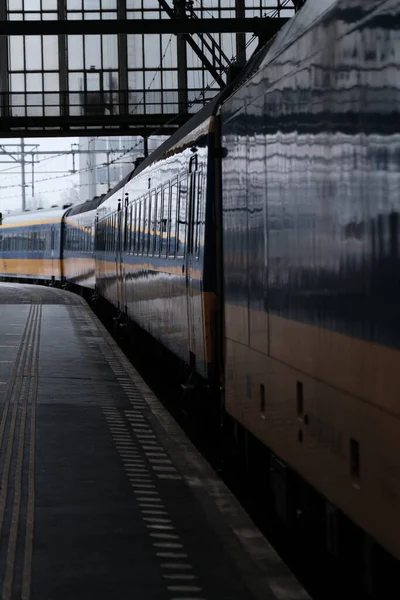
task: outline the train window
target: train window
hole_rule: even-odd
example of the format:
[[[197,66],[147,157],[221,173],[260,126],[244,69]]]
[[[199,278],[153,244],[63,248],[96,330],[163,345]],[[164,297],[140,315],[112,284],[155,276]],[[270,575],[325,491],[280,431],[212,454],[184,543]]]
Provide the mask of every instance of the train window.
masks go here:
[[[110,237],[110,254],[112,254],[114,250],[115,246],[116,238],[115,231],[116,233],[115,224],[115,215],[112,215],[111,218]]]
[[[169,251],[168,253],[171,258],[175,257],[176,246],[177,226],[177,212],[178,190],[178,184],[176,180],[171,186],[170,202],[169,219],[170,226],[169,241]]]
[[[160,256],[162,233],[162,228],[161,224],[162,218],[162,188],[158,188],[156,195],[156,198],[155,219],[154,238],[155,236],[155,256]]]
[[[113,217],[113,240],[111,252],[114,254],[115,253],[117,249],[117,245],[119,244],[119,226],[118,221],[119,217],[118,213],[115,213]]]
[[[166,258],[167,254],[168,247],[169,219],[169,211],[170,189],[170,185],[169,183],[164,187],[163,194],[163,201],[162,214],[160,235],[162,240],[161,245],[161,255]]]
[[[153,256],[155,251],[156,226],[157,212],[157,198],[155,190],[151,192],[150,201],[151,212],[150,213],[150,240],[149,255]]]
[[[187,212],[187,198],[188,194],[187,179],[186,173],[185,175],[181,177],[179,184],[179,203],[177,213],[178,224],[177,225],[177,257],[184,257],[185,251],[186,236]]]
[[[152,253],[151,227],[151,222],[152,216],[151,218],[152,208],[152,197],[149,193],[145,198],[145,203],[147,207],[146,213],[145,232],[145,254],[150,256]]]
[[[128,211],[127,238],[127,252],[128,254],[132,254],[132,221],[133,209],[133,205],[130,205],[130,209],[129,207]]]
[[[55,231],[53,226],[51,229],[50,235],[51,235],[50,245],[50,249],[53,250],[55,249]]]
[[[135,203],[134,209],[133,220],[133,226],[132,224],[133,229],[132,233],[133,237],[132,245],[133,249],[133,254],[137,255],[138,251],[138,232],[139,212],[140,210],[139,203]]]
[[[138,230],[138,254],[141,255],[143,254],[144,240],[144,229],[145,211],[144,200],[142,199],[139,203],[139,207]]]
[[[200,245],[201,235],[201,221],[202,199],[202,172],[198,172],[194,175],[195,179],[195,208],[194,212],[195,216],[194,229],[194,236],[195,240],[194,247],[195,259],[199,261],[200,255],[200,251],[201,243]]]
[[[131,253],[134,254],[136,253],[136,249],[137,227],[137,217],[138,207],[136,203],[132,206],[132,214],[131,235]]]
[[[136,241],[136,232],[137,212],[137,204],[135,203],[132,207],[132,215],[131,236],[131,253],[135,255]]]

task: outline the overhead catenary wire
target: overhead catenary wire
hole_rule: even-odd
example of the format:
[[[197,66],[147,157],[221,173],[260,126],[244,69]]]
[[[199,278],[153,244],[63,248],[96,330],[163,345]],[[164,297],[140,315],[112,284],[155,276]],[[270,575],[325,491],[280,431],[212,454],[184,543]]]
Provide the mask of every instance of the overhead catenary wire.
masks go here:
[[[53,160],[59,157],[67,154],[71,152],[70,150],[65,150],[67,151],[63,151],[58,154],[35,161],[35,166],[41,164],[41,163],[46,161]],[[0,169],[0,174],[16,169],[20,169],[21,168],[20,163],[13,166],[14,167],[9,167],[5,169]],[[28,154],[35,154],[35,152],[28,152],[30,153],[25,153]],[[25,163],[29,165],[31,163]]]

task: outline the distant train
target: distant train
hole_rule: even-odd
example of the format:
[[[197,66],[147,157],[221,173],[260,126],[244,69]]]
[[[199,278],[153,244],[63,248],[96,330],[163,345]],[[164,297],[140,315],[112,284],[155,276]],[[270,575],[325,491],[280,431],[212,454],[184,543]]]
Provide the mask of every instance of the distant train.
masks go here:
[[[285,520],[301,500],[291,501],[290,473],[298,474],[322,500],[326,547],[333,554],[339,551],[343,513],[365,533],[364,554],[370,553],[372,539],[393,556],[400,559],[400,251],[400,3],[393,0],[310,0],[268,45],[258,51],[235,82],[195,116],[107,195],[74,208],[4,217],[0,232],[0,277],[68,282],[96,291],[188,365],[199,378],[224,391],[222,406],[242,437],[251,434],[269,448],[271,459],[266,467],[277,502],[277,512]]]

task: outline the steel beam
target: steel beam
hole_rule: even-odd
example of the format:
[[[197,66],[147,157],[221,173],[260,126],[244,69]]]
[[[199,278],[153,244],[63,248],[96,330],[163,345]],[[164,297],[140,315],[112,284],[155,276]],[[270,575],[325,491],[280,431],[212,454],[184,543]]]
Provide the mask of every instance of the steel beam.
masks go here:
[[[128,105],[129,101],[128,96],[128,75],[127,62],[128,58],[127,41],[127,34],[122,34],[118,36],[118,75],[119,97],[119,110],[121,114],[126,116],[129,112]],[[126,20],[126,0],[119,0],[117,3],[117,10],[118,20]]]
[[[178,79],[179,113],[183,113],[188,111],[188,89],[187,66],[187,53],[186,36],[182,34],[177,34],[177,53]],[[184,20],[186,18],[185,9],[185,0],[176,0],[176,4],[177,16],[180,20]]]
[[[245,32],[237,32],[236,37],[236,61],[237,65],[242,66],[246,63],[246,41]],[[245,0],[236,0],[236,4],[235,9],[237,19],[243,19],[245,16]]]
[[[60,33],[58,36],[58,44],[59,78],[60,100],[60,111],[63,116],[68,114],[68,75],[67,38],[65,34]],[[65,22],[66,18],[66,0],[58,0],[58,22]]]
[[[149,34],[153,33],[166,34],[229,33],[249,32],[258,35],[274,35],[289,18],[266,18],[221,18],[183,19],[172,18],[168,19],[95,20],[19,21],[8,21],[0,20],[0,35],[14,36],[19,35],[56,35],[91,34]]]
[[[161,135],[170,136],[178,130],[177,126],[166,125],[155,130],[152,126],[143,126],[139,124],[134,130],[126,125],[122,125],[119,129],[110,130],[106,129],[102,126],[94,127],[89,130],[85,129],[83,124],[81,129],[70,129],[64,125],[64,129],[44,130],[33,130],[23,129],[25,139],[36,138],[47,138],[56,136],[57,138],[70,137],[83,137],[87,138],[88,136],[97,137],[132,136],[137,136],[145,138],[155,135]],[[5,139],[11,139],[20,138],[21,133],[20,124],[14,124],[14,129],[1,131],[1,137]]]
[[[220,86],[221,88],[224,87],[225,83],[221,76],[219,71],[215,67],[207,58],[202,50],[196,42],[190,37],[191,36],[187,34],[182,36],[190,46],[194,52],[202,62],[204,66],[209,72]],[[165,0],[158,0],[159,4],[170,18],[173,23],[179,22],[180,23],[185,23],[189,20],[182,20],[180,21],[176,19],[176,16],[174,11]],[[180,32],[171,32],[177,34]]]
[[[144,114],[146,115],[125,116],[121,115],[107,116],[102,118],[89,116],[51,117],[9,117],[0,119],[0,138],[20,138],[22,130],[25,138],[31,137],[70,136],[78,137],[82,136],[86,137],[103,136],[141,136],[148,137],[152,135],[170,135],[174,132],[193,115],[189,114],[176,115]]]
[[[8,62],[8,41],[7,36],[3,34],[4,35],[0,35],[0,91],[2,95],[1,116],[8,116],[9,112],[8,100],[9,84],[9,78],[8,71],[9,67]],[[7,0],[0,0],[0,23],[6,20],[7,16]]]

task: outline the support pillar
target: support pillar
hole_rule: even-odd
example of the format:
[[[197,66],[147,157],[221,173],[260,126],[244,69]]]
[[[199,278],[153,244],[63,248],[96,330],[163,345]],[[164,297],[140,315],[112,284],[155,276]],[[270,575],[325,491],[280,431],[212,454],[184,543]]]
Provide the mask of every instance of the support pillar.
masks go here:
[[[246,36],[244,32],[240,32],[236,34],[236,62],[239,67],[243,66],[246,62]],[[245,0],[236,0],[235,10],[236,18],[245,18]]]
[[[69,112],[68,89],[69,89],[68,82],[68,54],[67,35],[63,34],[58,34],[58,50],[59,72],[60,107],[60,116],[68,117]],[[66,20],[66,0],[58,0],[58,5],[57,9],[58,15],[58,20],[62,21]]]
[[[128,71],[127,56],[128,52],[127,41],[127,34],[118,34],[118,86],[119,90],[118,97],[118,114],[125,116],[129,114],[129,104],[128,81]],[[118,0],[117,5],[117,18],[120,20],[126,20],[126,0]]]
[[[0,106],[1,113],[1,117],[9,117],[11,110],[10,112],[9,81],[9,76],[8,72],[9,68],[8,61],[8,36],[2,35],[0,38],[0,84],[1,102]],[[7,21],[7,0],[0,0],[0,21]]]
[[[177,50],[178,80],[178,92],[179,114],[184,113],[188,111],[188,93],[187,70],[187,53],[186,36],[178,33],[177,38]],[[182,19],[186,19],[185,4],[185,0],[175,0],[174,4],[177,18]]]

